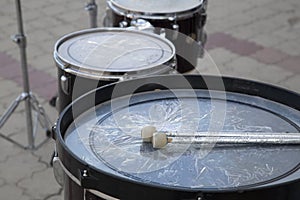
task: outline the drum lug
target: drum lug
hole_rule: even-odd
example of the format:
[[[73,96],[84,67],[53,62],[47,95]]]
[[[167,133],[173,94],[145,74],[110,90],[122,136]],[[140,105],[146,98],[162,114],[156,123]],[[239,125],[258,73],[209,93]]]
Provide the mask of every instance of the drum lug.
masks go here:
[[[53,159],[53,168],[54,176],[57,182],[60,186],[63,186],[64,182],[64,172],[62,167],[61,164],[60,160],[56,153],[54,154],[56,154]]]
[[[52,128],[51,135],[52,133],[52,137],[55,141],[56,139],[56,132],[57,128],[56,123],[55,123]]]
[[[154,27],[149,21],[142,19],[133,19],[130,23],[130,27],[132,27],[140,31],[148,31],[154,33]]]
[[[91,176],[90,175],[88,171],[89,170],[80,170],[80,184],[83,188],[88,189],[94,189],[95,183],[96,181],[97,183],[97,179]]]
[[[196,199],[197,200],[205,200],[206,198],[205,199],[203,194],[201,194],[197,196]]]
[[[173,32],[173,37],[172,35],[173,40],[176,40],[178,37],[180,26],[176,23],[175,22],[172,26]]]
[[[124,20],[120,22],[119,25],[120,28],[125,28],[129,26],[128,22]]]
[[[159,35],[164,38],[166,38],[166,32],[165,28],[161,28],[159,32]]]
[[[207,40],[207,35],[206,31],[202,30],[200,31],[199,32],[198,45],[200,49],[199,52],[199,58],[203,58],[204,57],[205,49],[205,44]]]
[[[60,77],[60,82],[62,90],[66,95],[69,95],[70,93],[70,87],[71,89],[70,84],[70,77],[65,77],[67,76],[63,75]]]

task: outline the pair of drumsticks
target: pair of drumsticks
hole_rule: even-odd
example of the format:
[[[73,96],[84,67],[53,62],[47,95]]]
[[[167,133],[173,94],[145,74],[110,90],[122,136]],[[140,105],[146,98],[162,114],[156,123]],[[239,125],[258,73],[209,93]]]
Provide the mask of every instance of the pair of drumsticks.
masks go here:
[[[141,135],[143,142],[152,143],[153,148],[159,149],[165,147],[168,143],[189,144],[193,143],[206,144],[214,143],[225,144],[260,144],[283,145],[300,145],[300,133],[278,133],[272,132],[268,133],[264,132],[206,132],[184,133],[179,133],[161,132],[157,131],[156,127],[152,126],[147,126],[141,129]]]

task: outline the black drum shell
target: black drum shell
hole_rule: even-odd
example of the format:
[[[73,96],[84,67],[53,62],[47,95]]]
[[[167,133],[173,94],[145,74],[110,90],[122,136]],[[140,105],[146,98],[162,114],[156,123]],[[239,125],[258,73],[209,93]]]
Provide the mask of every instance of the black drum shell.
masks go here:
[[[162,74],[175,73],[176,64],[175,51],[174,45],[169,41],[154,34],[144,33],[134,30],[127,30],[115,28],[98,28],[96,29],[89,29],[77,31],[64,36],[58,40],[55,46],[53,56],[57,67],[58,81],[58,89],[57,110],[60,112],[69,104],[74,100],[87,92],[99,87],[115,82],[133,78],[142,77],[154,74]],[[119,34],[117,33],[127,32],[131,34],[136,34],[141,37],[152,38],[157,42],[168,45],[168,46],[172,52],[169,58],[164,60],[164,63],[154,63],[158,65],[153,66],[149,65],[152,68],[144,69],[136,69],[136,74],[132,74],[132,72],[128,72],[123,70],[111,72],[105,69],[91,69],[83,63],[82,65],[74,62],[74,58],[70,59],[63,54],[68,50],[63,50],[63,52],[59,52],[59,47],[65,43],[73,39],[81,39],[90,34],[99,34],[106,33]],[[101,67],[101,61],[99,61],[99,67]],[[70,55],[76,58],[77,55]],[[64,83],[62,82],[62,78],[64,79]]]
[[[64,70],[59,66],[57,67],[58,71],[58,101],[57,108],[60,113],[67,105],[68,105],[74,100],[80,96],[98,87],[99,87],[118,81],[117,79],[113,80],[113,79],[104,80],[100,80],[89,78],[88,78],[81,76],[77,76]],[[61,79],[62,75],[68,79],[68,86],[69,90],[67,94],[62,87]],[[76,90],[72,90],[74,89],[74,85],[77,85]],[[80,87],[77,86],[80,85]]]
[[[73,200],[85,199],[81,195],[89,195],[90,200],[99,200],[101,199],[88,192],[84,192],[85,189],[90,189],[100,191],[110,196],[121,199],[130,200],[144,199],[147,200],[157,199],[172,200],[195,199],[200,200],[263,200],[267,199],[280,200],[298,200],[300,196],[300,176],[291,181],[272,184],[236,190],[208,190],[184,189],[161,187],[157,187],[143,183],[139,183],[132,181],[124,180],[120,178],[112,176],[98,169],[96,169],[83,162],[69,151],[64,143],[64,134],[70,123],[83,112],[92,106],[91,101],[97,105],[105,101],[110,100],[115,84],[111,84],[90,92],[74,102],[65,109],[60,115],[55,132],[56,143],[58,155],[62,163],[69,172],[77,179],[81,182],[81,186],[77,185],[73,180],[69,179],[66,185],[69,196],[77,196]],[[281,103],[295,109],[300,110],[299,100],[300,95],[284,89],[269,85],[241,79],[223,77],[224,86],[226,91],[258,96]],[[165,89],[163,86],[152,83],[158,82],[171,84],[173,89],[184,89],[176,80],[177,74],[172,76],[160,76],[138,79],[131,81],[125,81],[121,83],[123,88],[130,87],[132,84],[137,85],[142,85],[148,82],[152,84],[147,84],[139,88],[136,93],[161,89]],[[218,84],[214,85],[213,83],[218,81],[220,77],[208,76],[204,77],[195,75],[186,75],[185,77],[194,89],[207,89],[206,83],[210,83],[210,89],[219,90],[223,90]],[[88,176],[83,176],[83,170],[87,171]],[[77,108],[75,112],[72,112],[72,106]],[[118,94],[121,96],[126,95],[126,90],[123,94]],[[294,172],[289,176],[294,176]]]
[[[199,56],[203,54],[204,49],[197,43],[200,41],[204,48],[205,41],[205,37],[204,27],[206,23],[206,11],[204,8],[199,11],[200,12],[192,13],[189,18],[177,19],[176,23],[179,27],[178,33],[184,34],[178,38],[173,38],[174,32],[173,26],[174,22],[166,19],[150,19],[145,16],[144,19],[142,15],[138,19],[143,19],[151,23],[151,25],[157,28],[165,28],[166,34],[166,38],[171,41],[174,45],[176,50],[177,58],[177,72],[184,73],[192,70],[196,67]],[[132,19],[120,14],[116,12],[112,9],[111,23],[113,27],[119,27],[120,22],[126,21],[129,25]],[[188,36],[196,41],[191,42],[189,39],[184,38],[183,36]]]

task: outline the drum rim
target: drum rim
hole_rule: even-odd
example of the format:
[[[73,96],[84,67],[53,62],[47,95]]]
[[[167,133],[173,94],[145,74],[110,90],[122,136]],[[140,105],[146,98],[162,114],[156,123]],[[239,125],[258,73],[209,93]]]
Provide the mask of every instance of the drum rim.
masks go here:
[[[129,185],[133,187],[138,186],[148,188],[154,188],[162,192],[167,191],[173,193],[186,193],[196,195],[208,193],[231,193],[251,191],[284,186],[300,181],[300,179],[293,179],[286,182],[278,183],[281,180],[291,175],[300,169],[300,166],[283,177],[279,177],[276,179],[262,185],[258,184],[247,186],[232,188],[219,189],[199,188],[187,188],[154,184],[148,184],[128,179],[114,175],[89,165],[78,157],[71,151],[69,150],[64,141],[62,132],[61,131],[62,127],[61,125],[66,113],[71,112],[72,106],[75,104],[81,103],[82,99],[99,91],[103,91],[113,89],[113,86],[120,83],[112,83],[89,92],[77,99],[71,104],[66,107],[60,115],[57,123],[56,132],[55,130],[58,154],[63,164],[71,173],[75,177],[79,180],[82,180],[79,176],[78,169],[85,169],[89,171],[94,175],[97,174],[98,177],[103,176],[108,176],[112,179],[111,181],[116,183]],[[300,98],[300,94],[280,87],[264,83],[249,80],[230,77],[222,77],[223,81],[228,81],[233,83],[237,87],[238,92],[245,89],[245,85],[238,87],[242,83],[247,83],[250,88],[250,90],[243,94],[256,95],[261,94],[263,97],[282,104],[300,111],[300,105],[294,102],[290,106],[290,102]],[[220,77],[207,75],[208,76],[192,75],[183,75],[191,82],[203,77],[211,79],[219,78]],[[69,158],[65,158],[61,155],[67,155],[73,160],[68,162],[75,162],[79,167],[74,167],[77,169],[70,169],[70,166],[65,165],[65,161]],[[292,98],[286,98],[286,96],[278,95],[273,96],[268,92],[259,90],[262,89],[268,89],[277,91]],[[162,75],[150,77],[150,79],[156,80],[159,78],[164,79],[167,77],[177,77],[182,75],[174,75],[170,76]],[[110,192],[100,190],[103,188],[95,186],[95,188],[85,188],[85,185],[81,185],[86,189],[98,190],[106,194]],[[135,80],[125,81],[121,83],[139,80],[141,81],[146,78],[140,78]],[[230,89],[225,91],[231,92]],[[230,85],[229,87],[235,87]],[[96,105],[102,104],[100,103]]]
[[[96,70],[73,62],[61,56],[59,52],[59,48],[62,44],[70,39],[86,34],[108,32],[128,32],[133,34],[144,35],[162,42],[168,46],[172,52],[169,58],[159,62],[138,70],[128,71],[129,74],[135,72],[136,74],[126,76],[129,78],[134,77],[141,77],[149,75],[149,72],[153,72],[150,74],[159,74],[163,72],[170,72],[176,68],[176,50],[174,45],[171,41],[156,34],[136,30],[110,27],[111,28],[102,27],[98,28],[85,29],[77,31],[67,34],[63,36],[55,43],[53,56],[58,68],[69,73],[77,76],[99,80],[118,80],[123,79],[124,75],[118,75],[122,73],[126,74],[126,72],[114,71],[110,71]]]
[[[194,7],[188,10],[184,10],[179,12],[168,12],[170,13],[165,12],[151,13],[142,11],[134,10],[133,11],[123,6],[118,4],[112,0],[107,0],[107,4],[109,8],[113,10],[115,12],[123,16],[125,16],[129,18],[139,18],[157,20],[168,20],[172,21],[174,20],[185,19],[190,17],[196,13],[200,12],[201,9],[204,8],[204,0],[202,0]]]

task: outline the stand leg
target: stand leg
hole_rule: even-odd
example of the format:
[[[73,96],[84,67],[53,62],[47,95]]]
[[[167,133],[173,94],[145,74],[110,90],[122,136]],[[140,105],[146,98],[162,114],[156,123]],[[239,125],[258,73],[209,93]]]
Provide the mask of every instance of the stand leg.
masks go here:
[[[23,78],[23,85],[24,93],[28,94],[30,93],[30,89],[28,75],[27,63],[26,50],[26,38],[24,34],[23,25],[22,14],[20,0],[16,0],[16,4],[17,16],[19,33],[14,38],[14,43],[15,41],[18,45],[20,49],[20,54],[22,70]],[[31,109],[30,98],[26,98],[25,101],[26,120],[27,124],[28,142],[28,148],[33,150],[34,146],[33,130],[32,121],[32,116]]]
[[[0,129],[15,110],[21,101],[25,101],[26,122],[27,126],[28,141],[28,145],[29,146],[25,147],[8,137],[1,134],[0,135],[2,137],[15,144],[24,148],[33,150],[37,148],[35,145],[35,136],[36,128],[34,129],[34,126],[32,118],[32,108],[37,112],[37,119],[35,123],[35,128],[39,121],[43,127],[47,130],[47,136],[50,136],[49,131],[50,133],[50,121],[46,115],[43,108],[39,104],[35,97],[31,94],[30,89],[28,74],[27,62],[26,51],[26,36],[24,35],[22,15],[20,0],[15,0],[16,6],[16,10],[18,27],[19,33],[13,37],[13,41],[19,46],[22,71],[23,79],[23,92],[11,105],[5,113],[0,119]],[[44,143],[43,141],[39,146]]]
[[[89,13],[90,17],[90,27],[92,28],[96,28],[97,26],[97,3],[96,5],[95,0],[90,0],[89,3],[88,2],[85,8]]]
[[[14,102],[12,102],[12,103],[1,117],[0,120],[0,128],[2,127],[12,114],[18,106],[20,102],[24,100],[25,96],[24,98],[24,94],[22,94],[20,95],[16,98]]]

